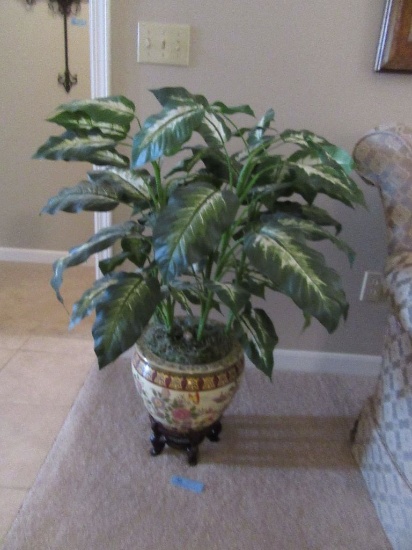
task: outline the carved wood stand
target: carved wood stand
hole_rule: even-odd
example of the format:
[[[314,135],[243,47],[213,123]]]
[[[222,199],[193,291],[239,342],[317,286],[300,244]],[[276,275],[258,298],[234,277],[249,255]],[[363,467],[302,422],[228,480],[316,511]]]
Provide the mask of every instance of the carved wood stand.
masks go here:
[[[149,415],[151,424],[152,434],[150,438],[152,446],[150,453],[153,457],[159,455],[163,450],[166,444],[175,449],[185,451],[187,455],[189,465],[195,466],[198,461],[199,446],[205,437],[214,442],[219,441],[219,435],[222,429],[222,425],[220,419],[207,428],[197,431],[192,431],[185,433],[181,433],[166,427]]]

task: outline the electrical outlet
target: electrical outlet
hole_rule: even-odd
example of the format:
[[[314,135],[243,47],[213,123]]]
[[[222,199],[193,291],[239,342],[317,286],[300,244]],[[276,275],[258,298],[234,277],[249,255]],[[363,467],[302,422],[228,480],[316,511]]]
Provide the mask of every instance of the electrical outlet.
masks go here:
[[[381,302],[385,300],[385,286],[383,274],[379,272],[374,272],[366,271],[363,280],[359,298],[361,302],[362,301],[377,302]]]
[[[137,57],[137,62],[142,63],[180,65],[189,66],[190,29],[190,25],[164,24],[145,22],[138,22]]]

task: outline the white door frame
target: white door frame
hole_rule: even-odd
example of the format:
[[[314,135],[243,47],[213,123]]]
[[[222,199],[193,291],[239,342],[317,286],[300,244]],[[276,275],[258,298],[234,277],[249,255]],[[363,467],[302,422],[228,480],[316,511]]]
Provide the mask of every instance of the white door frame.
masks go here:
[[[89,0],[90,56],[91,94],[91,98],[102,97],[110,95],[111,81],[110,29],[110,14],[111,0]],[[112,216],[110,212],[94,213],[94,230],[96,232],[112,224]],[[97,263],[101,260],[111,257],[112,253],[110,249],[96,255],[96,278],[102,276]]]

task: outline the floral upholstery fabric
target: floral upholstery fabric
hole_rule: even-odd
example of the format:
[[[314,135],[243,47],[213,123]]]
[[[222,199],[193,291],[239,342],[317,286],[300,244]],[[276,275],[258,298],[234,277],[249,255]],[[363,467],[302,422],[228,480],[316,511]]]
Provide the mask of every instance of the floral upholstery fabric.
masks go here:
[[[385,336],[382,367],[375,393],[364,406],[359,418],[353,445],[353,452],[360,467],[381,522],[394,549],[399,550],[412,550],[412,544],[412,129],[401,125],[380,127],[364,136],[355,147],[354,154],[359,174],[368,182],[377,186],[381,195],[387,228],[388,246],[388,255],[385,266],[385,275],[390,305],[390,312]]]

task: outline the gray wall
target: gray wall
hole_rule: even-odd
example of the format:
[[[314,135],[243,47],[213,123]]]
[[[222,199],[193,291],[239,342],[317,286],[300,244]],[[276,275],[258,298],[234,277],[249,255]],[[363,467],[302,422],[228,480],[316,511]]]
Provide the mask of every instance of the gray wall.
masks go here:
[[[380,0],[321,0],[257,0],[251,3],[240,0],[139,0],[115,0],[112,11],[113,41],[113,91],[130,96],[137,104],[139,114],[144,117],[158,107],[146,89],[169,85],[182,85],[194,92],[203,93],[211,100],[220,99],[230,104],[250,103],[259,114],[272,105],[276,111],[278,128],[309,128],[351,151],[358,138],[380,122],[406,121],[410,116],[412,75],[380,74],[372,72],[384,3]],[[344,224],[343,235],[357,251],[357,262],[352,270],[344,257],[334,253],[328,255],[332,263],[342,274],[350,305],[349,320],[331,337],[315,320],[309,329],[302,334],[303,317],[288,300],[280,296],[270,298],[270,306],[280,338],[280,347],[284,348],[367,354],[381,353],[385,306],[358,302],[358,297],[364,270],[382,270],[385,253],[385,237],[381,207],[376,190],[363,185],[369,210],[338,208],[333,211]],[[190,68],[136,64],[136,28],[139,20],[190,24],[193,29]]]

